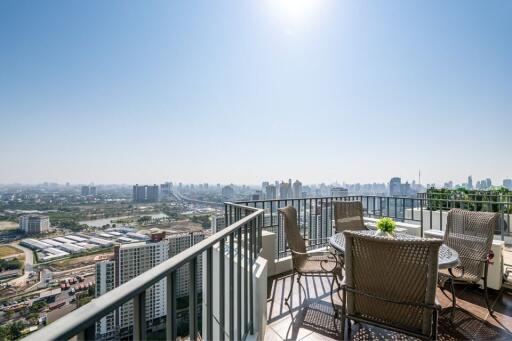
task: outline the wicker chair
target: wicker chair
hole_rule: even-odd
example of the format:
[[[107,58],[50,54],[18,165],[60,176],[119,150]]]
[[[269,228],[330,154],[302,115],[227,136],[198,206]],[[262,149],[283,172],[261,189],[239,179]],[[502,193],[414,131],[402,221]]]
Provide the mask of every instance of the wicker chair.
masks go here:
[[[443,241],[432,239],[395,239],[364,234],[358,231],[345,231],[345,283],[342,287],[343,293],[342,322],[342,334],[345,338],[344,330],[346,319],[348,319],[348,340],[351,335],[351,320],[369,324],[410,335],[424,339],[437,339],[437,318],[440,307],[436,303],[435,297],[436,291],[438,267],[438,251]]]
[[[300,280],[302,276],[332,276],[331,289],[331,302],[334,310],[335,307],[332,294],[335,280],[339,289],[340,285],[338,279],[342,279],[342,270],[341,266],[338,262],[336,256],[326,251],[319,253],[308,253],[306,247],[306,239],[301,236],[297,221],[297,212],[295,208],[291,206],[278,209],[283,218],[285,235],[292,255],[293,268],[292,275],[292,281],[288,295],[284,301],[287,305],[292,293],[296,274],[297,274],[297,283],[301,286]]]
[[[334,207],[335,229],[338,234],[346,230],[367,230],[364,224],[363,215],[363,209],[362,202],[358,201],[333,201]]]
[[[443,284],[446,280],[450,281],[452,296],[452,308],[456,307],[456,298],[454,290],[454,281],[458,281],[475,284],[483,279],[485,301],[490,314],[494,313],[493,312],[489,303],[487,285],[488,265],[493,256],[491,249],[495,229],[498,224],[500,216],[499,213],[480,212],[470,211],[459,209],[451,209],[448,214],[445,234],[444,239],[444,243],[455,250],[459,253],[460,265],[447,271],[442,270],[439,274],[440,283]]]

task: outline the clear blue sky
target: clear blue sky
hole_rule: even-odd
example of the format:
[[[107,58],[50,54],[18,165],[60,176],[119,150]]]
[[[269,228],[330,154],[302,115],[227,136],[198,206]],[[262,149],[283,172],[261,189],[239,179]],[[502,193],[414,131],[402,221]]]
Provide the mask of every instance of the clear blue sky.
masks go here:
[[[383,182],[396,175],[412,181],[422,169],[422,182],[463,181],[471,173],[475,180],[490,176],[495,182],[512,175],[512,1],[336,1],[332,0],[184,1],[27,1],[5,0],[0,2],[0,183],[16,182],[157,183],[165,180],[189,182],[256,183],[267,179],[298,178],[306,182]]]

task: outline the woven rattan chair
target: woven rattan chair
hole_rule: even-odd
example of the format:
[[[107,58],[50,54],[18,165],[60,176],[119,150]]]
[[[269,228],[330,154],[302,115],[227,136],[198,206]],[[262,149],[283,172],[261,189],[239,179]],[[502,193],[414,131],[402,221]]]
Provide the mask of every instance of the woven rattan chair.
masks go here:
[[[300,280],[302,276],[332,276],[331,289],[331,303],[335,309],[332,293],[335,280],[339,289],[340,285],[338,280],[342,278],[342,273],[341,266],[338,262],[336,256],[328,252],[312,253],[307,253],[306,242],[307,238],[304,238],[301,234],[297,222],[297,212],[295,208],[291,206],[278,209],[283,218],[284,229],[288,245],[291,252],[293,265],[292,280],[289,293],[284,302],[287,304],[291,296],[293,289],[296,274],[297,276],[297,283],[301,286]]]
[[[470,211],[459,209],[451,209],[448,214],[446,229],[444,237],[444,243],[458,252],[460,261],[460,265],[446,271],[441,271],[439,276],[442,285],[446,280],[450,281],[452,296],[453,309],[456,305],[456,299],[453,285],[455,281],[460,281],[475,284],[483,279],[485,301],[488,309],[491,314],[493,313],[489,301],[487,289],[487,284],[488,266],[493,255],[491,249],[495,229],[498,224],[500,216],[499,213],[480,212]]]
[[[364,224],[363,215],[363,207],[361,201],[333,201],[334,207],[335,229],[337,233],[339,233],[348,230],[367,230]]]
[[[438,251],[443,241],[432,239],[396,239],[364,234],[357,231],[345,231],[345,283],[342,287],[343,293],[342,322],[342,334],[345,338],[344,329],[346,320],[348,319],[348,340],[351,333],[351,321],[360,322],[407,334],[424,339],[437,339],[437,318],[440,307],[436,304],[435,297],[437,283],[438,263]]]

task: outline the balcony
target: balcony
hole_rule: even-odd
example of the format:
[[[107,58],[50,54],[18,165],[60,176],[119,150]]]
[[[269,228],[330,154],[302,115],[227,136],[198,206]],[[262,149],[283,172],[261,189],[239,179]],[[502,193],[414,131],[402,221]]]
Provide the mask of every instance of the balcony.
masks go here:
[[[450,207],[463,207],[468,203],[456,199],[439,201],[431,198],[399,198],[367,196],[337,198],[333,197],[225,203],[226,227],[208,238],[130,281],[114,289],[39,331],[28,336],[27,340],[69,339],[75,336],[83,340],[102,339],[96,332],[96,323],[103,317],[115,311],[127,302],[133,302],[133,321],[126,338],[139,340],[150,339],[165,339],[250,340],[255,339],[278,340],[309,340],[342,339],[340,321],[335,315],[330,302],[330,284],[327,279],[316,278],[302,279],[302,288],[296,285],[290,301],[290,310],[283,300],[290,284],[291,259],[278,209],[290,204],[297,208],[301,234],[313,240],[324,240],[333,233],[332,222],[333,217],[332,202],[336,200],[357,200],[363,203],[365,220],[370,225],[379,217],[388,216],[397,220],[403,232],[418,236],[440,234],[446,223],[446,209]],[[485,203],[489,209],[498,207],[502,218],[497,228],[493,247],[496,257],[490,271],[491,302],[496,316],[488,316],[481,289],[468,286],[456,286],[458,307],[454,313],[453,326],[445,315],[439,319],[439,339],[508,339],[512,337],[512,296],[503,280],[509,253],[506,243],[510,240],[510,202]],[[154,328],[157,322],[146,320],[146,291],[162,279],[166,280],[166,305],[167,316],[158,328]],[[189,286],[188,305],[185,309],[178,304],[176,294],[176,273],[182,267],[189,268]],[[356,324],[351,335],[355,339],[395,338],[399,336],[378,328]],[[442,306],[449,306],[450,300],[439,288],[437,296]],[[326,242],[311,242],[308,246],[311,251],[325,249]],[[202,287],[196,287],[199,262],[203,262]],[[335,304],[340,305],[341,301],[335,296]]]

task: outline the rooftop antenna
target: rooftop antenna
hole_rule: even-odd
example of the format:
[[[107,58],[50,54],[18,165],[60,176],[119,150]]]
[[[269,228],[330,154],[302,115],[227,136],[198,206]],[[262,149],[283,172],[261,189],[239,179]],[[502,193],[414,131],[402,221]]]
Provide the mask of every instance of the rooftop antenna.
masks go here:
[[[418,173],[419,177],[419,182],[418,182],[421,186],[421,171],[420,169]]]

